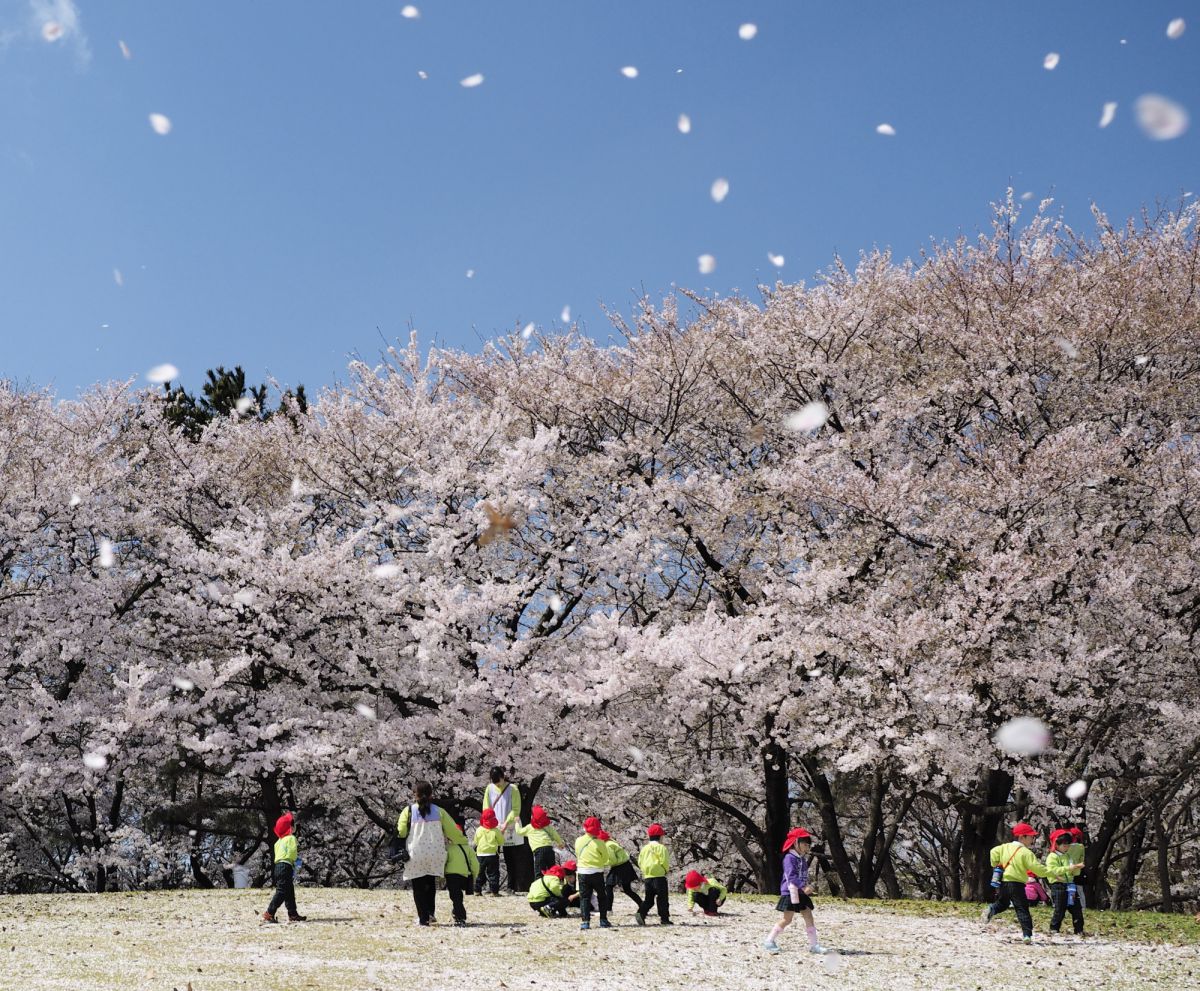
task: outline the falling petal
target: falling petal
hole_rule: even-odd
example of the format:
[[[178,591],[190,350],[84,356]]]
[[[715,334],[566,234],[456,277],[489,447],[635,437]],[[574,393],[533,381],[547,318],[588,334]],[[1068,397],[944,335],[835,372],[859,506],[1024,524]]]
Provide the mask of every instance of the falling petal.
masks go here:
[[[736,678],[740,678],[744,673],[747,666],[745,662],[739,662],[733,666],[731,673]]]
[[[1032,191],[1026,191],[1021,194],[1021,201],[1031,201],[1034,195]]]
[[[1059,53],[1055,52],[1051,52],[1046,54],[1043,60],[1043,68],[1050,71],[1055,69],[1059,63],[1060,59]]]
[[[234,594],[233,599],[237,604],[247,608],[253,605],[257,597],[256,591],[252,589],[242,589]]]
[[[170,133],[172,129],[172,122],[168,117],[160,113],[151,113],[148,117],[151,126],[155,133],[164,136]]]
[[[483,83],[485,76],[481,73],[476,73],[465,78],[460,81],[460,85],[466,88],[472,88],[477,87]]]
[[[1051,744],[1051,733],[1042,721],[1034,717],[1018,717],[1007,722],[994,734],[993,741],[999,749],[1011,755],[1020,756],[1033,756],[1043,753]]]
[[[1083,780],[1077,780],[1069,785],[1065,791],[1066,797],[1071,801],[1077,801],[1084,797],[1088,791],[1088,784]]]
[[[1102,115],[1099,124],[1099,128],[1106,128],[1113,121],[1118,104],[1115,102],[1106,102],[1103,106]]]
[[[146,379],[152,383],[157,384],[163,384],[178,378],[179,372],[177,367],[169,363],[165,363],[152,367],[145,375]]]
[[[65,32],[63,26],[59,23],[55,21],[48,21],[42,25],[41,33],[43,38],[46,42],[54,42],[62,38]]]
[[[775,267],[780,268],[784,266],[785,262],[785,257],[780,254],[775,254],[768,252],[767,256],[769,260]]]
[[[718,178],[712,184],[710,191],[711,196],[714,202],[719,203],[723,202],[729,193],[730,186],[728,180],[724,178]]]
[[[752,23],[743,23],[738,30],[739,39],[746,41],[752,40],[758,34],[758,29],[756,25]]]
[[[418,70],[417,73],[421,80],[428,80],[428,74],[423,70]]]
[[[105,755],[98,753],[90,752],[83,755],[82,760],[84,766],[90,770],[104,770],[108,765],[108,761]]]
[[[119,287],[123,287],[123,275],[119,268],[113,268],[113,276],[115,284]]]
[[[395,578],[400,575],[402,570],[400,566],[394,563],[387,563],[378,565],[373,568],[373,574],[377,579],[384,580]]]
[[[571,319],[571,309],[569,305],[565,305],[562,309],[560,316],[561,321],[565,324],[569,323]]]
[[[1188,113],[1184,107],[1167,98],[1157,94],[1146,94],[1138,98],[1135,104],[1135,111],[1139,125],[1148,136],[1156,140],[1170,140],[1178,137],[1186,131],[1189,123]]]
[[[82,501],[81,496],[77,493],[73,493],[70,498],[69,503],[70,508],[74,508],[80,505]]]
[[[410,4],[404,6],[401,11],[401,16],[408,19],[415,19],[420,17],[420,10],[415,6]]]
[[[101,567],[107,569],[113,567],[115,560],[115,555],[112,543],[107,539],[101,539],[99,546],[98,562]]]
[[[896,136],[896,129],[889,123],[880,123],[875,129],[878,134],[886,136]]]
[[[239,414],[244,415],[249,412],[253,404],[253,400],[249,397],[241,397],[236,401],[235,406],[236,410]]]
[[[711,274],[716,269],[716,260],[714,256],[710,254],[702,254],[698,259],[698,266],[700,274]]]
[[[628,750],[635,763],[644,763],[645,759],[645,755],[642,750],[634,746],[629,746]]]
[[[514,517],[495,509],[490,503],[484,502],[482,507],[488,520],[488,526],[481,534],[478,541],[480,548],[485,547],[501,537],[505,537],[516,527],[517,523]]]
[[[844,967],[842,956],[836,952],[831,952],[826,954],[822,958],[822,964],[826,973],[833,975],[840,973]]]
[[[680,113],[677,123],[677,127],[680,133],[687,134],[691,131],[692,125],[690,117],[686,114]]]
[[[475,273],[475,269],[468,269],[466,272],[466,278],[470,279],[474,277]]]
[[[563,602],[560,596],[554,593],[549,599],[548,603],[552,611],[556,613],[561,612],[563,608]]]
[[[1067,357],[1073,359],[1078,357],[1078,350],[1075,346],[1069,339],[1060,336],[1056,338],[1054,342]]]
[[[829,412],[827,407],[823,402],[815,401],[805,404],[801,409],[786,416],[783,421],[783,426],[792,431],[808,433],[820,429],[828,419]]]
[[[302,494],[303,490],[299,477],[294,477],[292,481],[290,489],[292,497],[298,497]]]
[[[529,340],[533,334],[535,329],[534,322],[530,322],[525,325],[521,332],[521,335],[524,340]]]
[[[1182,18],[1175,18],[1169,22],[1166,33],[1169,39],[1174,40],[1179,38],[1184,34],[1186,27],[1186,21]]]
[[[123,57],[127,60],[132,60],[132,54],[128,46],[123,40],[118,40],[119,48]]]
[[[193,681],[184,677],[177,677],[173,678],[173,686],[181,691],[188,692],[193,690],[195,686]]]
[[[362,717],[372,721],[376,720],[377,716],[375,708],[365,703],[360,702],[355,704],[355,711]]]
[[[637,67],[631,66],[625,66],[620,69],[621,74],[626,78],[631,79],[637,78],[639,73]]]

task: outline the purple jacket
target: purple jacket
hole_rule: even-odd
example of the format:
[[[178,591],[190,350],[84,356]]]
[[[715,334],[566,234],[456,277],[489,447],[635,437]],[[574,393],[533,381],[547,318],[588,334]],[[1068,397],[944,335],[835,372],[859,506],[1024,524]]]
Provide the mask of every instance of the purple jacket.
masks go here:
[[[790,886],[794,885],[797,889],[801,890],[808,885],[808,863],[806,859],[799,856],[790,850],[783,858],[783,875],[781,880],[780,895],[790,896]]]

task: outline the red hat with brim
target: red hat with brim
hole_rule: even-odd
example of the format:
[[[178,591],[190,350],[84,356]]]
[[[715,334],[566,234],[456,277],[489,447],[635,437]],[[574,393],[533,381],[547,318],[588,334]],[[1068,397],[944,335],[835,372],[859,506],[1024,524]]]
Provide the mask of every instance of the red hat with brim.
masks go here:
[[[784,853],[788,852],[797,841],[802,840],[811,840],[811,834],[807,832],[804,828],[796,827],[789,831],[782,849]]]
[[[706,877],[697,871],[691,869],[686,876],[685,881],[685,889],[690,890],[698,888],[706,882]]]
[[[654,823],[649,826],[647,830],[647,836],[652,839],[662,838],[665,834],[663,828],[660,824]]]
[[[1071,833],[1070,829],[1061,828],[1053,830],[1050,834],[1050,838],[1051,850],[1056,850],[1058,841],[1064,837],[1070,837]]]
[[[1017,838],[1026,837],[1034,837],[1038,836],[1038,832],[1026,822],[1020,822],[1012,827],[1012,835]]]
[[[275,824],[274,829],[275,834],[278,838],[282,838],[292,833],[294,821],[293,815],[289,812],[279,817]]]
[[[566,873],[575,873],[577,869],[577,862],[574,860],[568,860],[561,865]]]
[[[542,806],[538,805],[533,805],[531,812],[531,817],[530,821],[532,826],[537,829],[543,829],[550,825],[552,821]]]
[[[1080,841],[1083,837],[1083,831],[1078,827],[1072,827],[1069,831],[1071,836],[1076,841]]]
[[[492,829],[498,827],[498,820],[494,810],[489,808],[484,810],[481,814],[480,819],[481,827]]]
[[[601,830],[596,834],[596,838],[597,838],[604,842],[607,842],[611,840],[611,836],[605,830]]]
[[[555,864],[548,869],[542,872],[544,876],[552,876],[560,880],[564,880],[566,873],[564,866]]]
[[[594,817],[585,818],[583,825],[585,832],[593,837],[597,837],[602,830],[600,818]]]

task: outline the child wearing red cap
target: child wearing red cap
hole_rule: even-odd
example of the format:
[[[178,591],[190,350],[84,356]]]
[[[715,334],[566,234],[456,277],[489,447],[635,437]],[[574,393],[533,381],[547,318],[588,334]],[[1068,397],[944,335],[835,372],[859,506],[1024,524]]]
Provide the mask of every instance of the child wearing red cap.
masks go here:
[[[663,827],[656,823],[647,828],[648,841],[639,851],[638,866],[643,876],[645,888],[645,896],[639,908],[639,924],[644,924],[646,918],[656,901],[661,925],[672,925],[669,915],[669,886],[667,880],[667,874],[669,870],[669,851],[661,841],[665,838]]]
[[[1073,862],[1082,865],[1086,865],[1086,849],[1083,841],[1084,837],[1083,830],[1078,827],[1070,827],[1071,842],[1067,850],[1067,854]],[[1081,908],[1086,908],[1085,890],[1087,882],[1086,866],[1083,866],[1075,878],[1078,898]]]
[[[584,820],[584,834],[576,839],[575,848],[579,889],[582,930],[589,930],[592,896],[597,896],[601,928],[612,928],[608,918],[604,880],[606,870],[610,863],[609,847],[599,838],[602,831],[600,818],[592,816]]]
[[[527,898],[531,908],[546,918],[556,917],[565,918],[567,914],[566,878],[567,873],[563,865],[553,865],[549,868],[541,872],[541,877],[537,878],[529,888]]]
[[[1023,942],[1028,945],[1032,942],[1033,924],[1025,889],[1029,875],[1046,878],[1047,871],[1030,848],[1039,834],[1028,823],[1018,822],[1012,829],[1013,841],[992,848],[990,857],[992,868],[1001,868],[1001,878],[996,901],[983,910],[981,919],[985,926],[998,914],[1012,905],[1021,924]]]
[[[273,830],[278,839],[274,845],[274,856],[273,879],[276,890],[267,910],[263,913],[262,918],[267,923],[277,923],[276,913],[280,906],[286,904],[289,922],[297,922],[306,921],[306,917],[299,914],[296,905],[294,887],[294,872],[298,857],[298,846],[294,830],[294,816],[288,812],[278,818]]]
[[[1077,862],[1071,858],[1071,831],[1067,829],[1056,829],[1050,833],[1051,851],[1045,859],[1051,885],[1051,898],[1054,908],[1050,923],[1050,933],[1058,934],[1065,914],[1071,914],[1074,933],[1078,936],[1084,936],[1084,918],[1081,888],[1076,881],[1082,866],[1082,861]]]
[[[692,869],[685,877],[685,888],[688,894],[687,907],[693,915],[698,908],[703,910],[705,916],[714,917],[718,915],[717,909],[725,902],[728,894],[727,886]]]
[[[635,920],[639,926],[644,925],[645,921],[641,912],[642,900],[634,891],[632,885],[638,879],[627,851],[604,830],[598,836],[609,848],[610,867],[605,883],[605,891],[609,911],[612,912],[616,887],[620,886],[624,892],[635,904]]]
[[[555,848],[564,848],[565,844],[562,838],[552,825],[552,820],[541,805],[533,805],[529,825],[517,825],[515,832],[527,839],[531,850],[535,870],[541,874],[556,863]]]
[[[813,838],[805,829],[797,827],[790,830],[783,846],[783,870],[780,888],[781,894],[776,906],[777,911],[783,912],[783,917],[773,928],[762,946],[771,954],[779,953],[778,937],[792,922],[796,914],[800,914],[805,923],[810,952],[818,954],[826,954],[826,949],[819,944],[813,914],[814,904],[811,897],[813,889],[809,882],[809,855]]]
[[[568,908],[572,906],[578,907],[579,895],[577,888],[577,862],[572,859],[566,861],[561,865],[564,871],[564,896]]]
[[[481,896],[486,882],[493,896],[500,897],[500,853],[505,841],[505,831],[500,826],[494,809],[486,808],[481,813],[479,826],[476,830],[473,839],[480,867],[476,883],[476,894]],[[508,822],[515,818],[515,814],[510,813]]]

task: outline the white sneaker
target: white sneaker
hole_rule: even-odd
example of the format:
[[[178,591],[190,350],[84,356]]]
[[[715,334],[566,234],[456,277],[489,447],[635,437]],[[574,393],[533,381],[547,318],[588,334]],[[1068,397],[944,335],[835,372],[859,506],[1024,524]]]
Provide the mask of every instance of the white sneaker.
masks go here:
[[[769,938],[763,942],[763,948],[768,952],[772,954],[777,954],[781,951],[779,945],[772,939]]]
[[[809,951],[814,954],[827,954],[828,949],[819,944],[813,944],[809,946]]]
[[[992,920],[993,917],[991,913],[991,904],[985,905],[980,914],[980,921],[983,926],[988,926]]]

